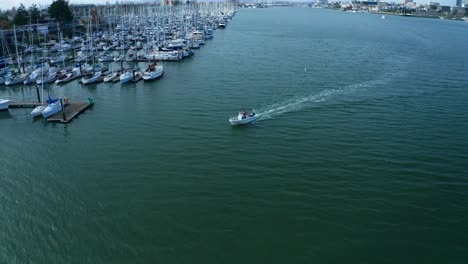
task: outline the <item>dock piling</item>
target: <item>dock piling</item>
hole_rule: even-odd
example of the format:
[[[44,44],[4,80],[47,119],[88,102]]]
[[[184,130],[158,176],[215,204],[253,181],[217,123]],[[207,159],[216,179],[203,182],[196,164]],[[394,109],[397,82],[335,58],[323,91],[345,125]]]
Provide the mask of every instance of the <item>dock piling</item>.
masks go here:
[[[41,98],[38,85],[36,83],[36,90],[39,104],[40,103],[42,102],[41,99]]]
[[[66,121],[66,115],[64,110],[64,106],[63,97],[60,97],[60,102],[61,106],[62,116],[63,120]]]

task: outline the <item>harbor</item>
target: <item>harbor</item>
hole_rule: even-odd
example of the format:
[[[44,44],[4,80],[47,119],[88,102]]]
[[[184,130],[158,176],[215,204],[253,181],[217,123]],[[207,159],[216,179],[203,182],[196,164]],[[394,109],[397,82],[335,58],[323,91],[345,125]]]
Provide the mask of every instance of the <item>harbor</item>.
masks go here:
[[[35,102],[26,108],[12,108],[0,114],[0,263],[125,263],[346,263],[465,263],[468,258],[467,220],[468,122],[468,53],[464,52],[468,42],[468,23],[448,20],[395,16],[382,19],[382,14],[344,12],[325,8],[273,7],[238,9],[224,29],[218,28],[192,56],[176,61],[122,62],[110,62],[102,76],[111,80],[80,84],[84,76],[62,84],[0,85],[0,96],[14,103]],[[59,122],[64,118],[59,110],[56,123],[30,113],[38,106],[45,106],[50,95],[51,102],[61,97],[72,103],[93,99],[94,103],[66,125]],[[133,76],[133,71],[145,72],[148,68],[158,77],[152,81],[128,82],[121,84],[117,74]],[[255,113],[256,119],[247,125],[233,126],[231,122],[243,120],[244,111],[246,116]],[[112,50],[112,56],[118,56],[119,50]],[[71,59],[66,66],[75,66]]]
[[[72,24],[54,23],[37,24],[18,27],[14,26],[12,31],[1,31],[2,52],[0,56],[0,84],[13,89],[17,86],[28,87],[40,86],[53,99],[67,95],[54,92],[62,86],[69,83],[73,85],[86,86],[105,82],[120,85],[142,81],[153,82],[162,77],[167,63],[181,63],[195,55],[198,50],[214,37],[216,30],[225,28],[236,12],[236,5],[229,3],[205,3],[176,6],[144,5],[115,5],[103,7],[73,6],[74,19]],[[30,106],[35,104],[18,104],[13,102],[24,98],[7,98],[12,101],[11,109]],[[32,111],[34,117],[37,111]]]

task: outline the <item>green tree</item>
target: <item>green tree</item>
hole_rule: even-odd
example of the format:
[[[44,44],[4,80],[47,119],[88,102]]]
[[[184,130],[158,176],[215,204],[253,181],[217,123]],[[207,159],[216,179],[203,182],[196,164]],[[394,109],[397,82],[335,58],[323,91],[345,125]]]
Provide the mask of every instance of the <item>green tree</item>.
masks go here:
[[[38,20],[41,19],[41,14],[36,4],[33,4],[29,9],[29,14],[31,21],[32,24],[37,23]]]
[[[68,22],[73,20],[73,15],[71,11],[67,0],[55,0],[50,6],[48,10],[50,16],[58,21],[62,23],[64,22]]]
[[[22,4],[20,4],[20,6],[17,11],[15,17],[14,15],[13,23],[16,25],[25,25],[29,23],[29,14],[24,5]]]

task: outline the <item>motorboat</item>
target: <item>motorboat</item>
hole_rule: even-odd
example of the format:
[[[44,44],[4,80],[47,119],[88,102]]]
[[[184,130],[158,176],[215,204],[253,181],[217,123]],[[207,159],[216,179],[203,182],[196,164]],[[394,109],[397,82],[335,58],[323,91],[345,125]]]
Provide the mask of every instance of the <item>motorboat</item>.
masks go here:
[[[229,119],[229,121],[233,126],[238,125],[246,125],[251,123],[256,120],[256,114],[253,110],[253,112],[249,114],[245,111],[241,111],[238,115]]]
[[[12,101],[10,100],[4,99],[0,99],[0,111],[7,110],[9,106],[9,103]]]
[[[102,74],[101,71],[96,71],[96,72],[88,74],[82,78],[82,83],[85,84],[90,84],[98,81],[100,78]]]
[[[55,80],[55,84],[62,84],[68,82],[73,79],[74,75],[72,72],[68,72],[70,73],[67,73],[60,75],[56,81]]]
[[[161,60],[166,61],[174,61],[181,60],[183,57],[181,53],[178,53],[180,52],[176,50],[168,51],[159,50],[151,53],[146,56],[147,59]]]
[[[163,67],[162,65],[157,65],[156,61],[155,61],[151,64],[150,64],[142,76],[145,81],[153,80],[158,78],[158,77],[162,76],[164,72]]]

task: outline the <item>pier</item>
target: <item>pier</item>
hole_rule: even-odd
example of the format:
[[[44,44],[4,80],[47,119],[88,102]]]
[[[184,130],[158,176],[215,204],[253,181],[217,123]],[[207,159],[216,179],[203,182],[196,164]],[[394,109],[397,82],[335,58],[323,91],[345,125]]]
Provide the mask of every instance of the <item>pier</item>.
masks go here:
[[[47,118],[47,122],[53,122],[68,123],[95,103],[89,98],[87,102],[70,102],[64,105],[63,110]],[[34,108],[42,104],[38,102],[12,102],[9,104],[9,108]],[[43,104],[46,105],[46,103]]]
[[[63,110],[51,116],[46,120],[49,122],[53,122],[68,123],[76,117],[94,104],[91,100],[87,102],[73,102],[69,103],[64,106]]]
[[[10,102],[9,107],[10,108],[36,108],[34,107],[38,106],[42,104],[38,102]]]

